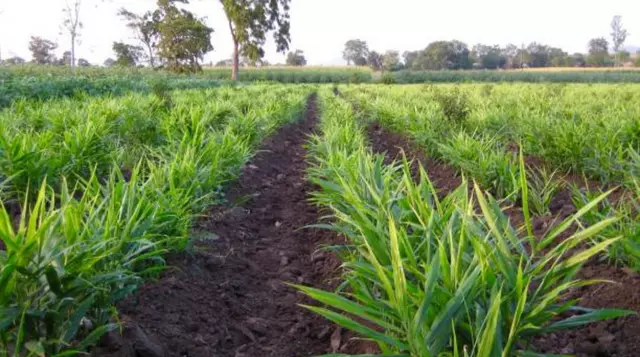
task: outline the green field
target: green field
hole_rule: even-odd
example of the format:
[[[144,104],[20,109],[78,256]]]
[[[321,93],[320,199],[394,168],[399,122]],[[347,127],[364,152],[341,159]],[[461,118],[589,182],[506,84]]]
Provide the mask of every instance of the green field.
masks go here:
[[[109,68],[75,68],[72,73],[67,67],[23,65],[23,66],[0,67],[0,108],[20,98],[44,100],[54,98],[88,95],[120,95],[130,92],[147,92],[160,85],[173,89],[208,88],[226,84],[231,75],[231,70],[227,68],[211,68],[194,75],[179,75],[147,69]],[[594,70],[538,71],[405,71],[386,73],[374,73],[370,70],[356,67],[314,67],[306,68],[267,67],[263,68],[244,68],[240,73],[239,81],[248,82],[304,83],[375,83],[394,84],[491,82],[613,83],[640,83],[640,71],[624,70]]]
[[[544,356],[548,349],[539,339],[554,333],[579,342],[583,325],[607,327],[612,318],[628,340],[616,340],[623,357],[632,356],[639,305],[582,303],[590,297],[621,286],[602,280],[635,279],[640,271],[640,94],[640,84],[594,82],[639,82],[640,71],[566,72],[399,72],[379,77],[364,69],[257,69],[241,71],[240,83],[227,82],[228,69],[208,69],[192,77],[142,70],[117,71],[90,69],[70,73],[64,69],[24,66],[0,72],[0,356],[69,356],[92,350],[106,331],[119,331],[118,303],[174,276],[165,259],[170,255],[196,261],[180,267],[207,281],[197,258],[201,249],[224,257],[240,254],[248,275],[262,249],[260,230],[237,251],[225,251],[214,231],[194,230],[197,220],[211,218],[211,209],[238,206],[261,195],[260,191],[231,203],[227,194],[266,139],[286,126],[301,126],[296,135],[304,135],[304,161],[275,161],[305,165],[304,208],[328,216],[310,224],[313,229],[331,229],[342,238],[313,243],[343,264],[321,279],[339,282],[274,279],[291,291],[293,302],[271,301],[280,308],[306,308],[368,340],[380,356]],[[391,158],[373,147],[372,129],[375,125],[406,138],[405,157]],[[244,344],[257,343],[265,331],[282,328],[298,340],[321,338],[301,334],[285,320],[256,332],[240,331]],[[274,255],[274,265],[279,271],[298,260],[306,262],[317,259],[294,250],[298,256]],[[206,331],[211,323],[186,321],[185,328]],[[274,166],[271,173],[262,189],[283,178]],[[231,262],[215,266],[221,276],[238,267]],[[297,299],[290,284],[321,304]],[[591,82],[587,83],[434,83],[439,82]],[[273,228],[288,224],[286,217],[263,223]],[[442,190],[442,180],[461,183],[455,189]],[[284,199],[263,208],[273,211],[289,203]],[[229,338],[225,349],[236,350],[244,345]],[[435,164],[452,169],[449,176],[432,170]],[[180,333],[197,345],[203,336]],[[423,85],[360,84],[375,81]],[[628,284],[621,289],[638,292],[638,287]],[[231,297],[238,287],[227,281]],[[257,317],[229,315],[240,321]],[[582,270],[610,272],[582,275]],[[288,227],[296,231],[310,227]]]

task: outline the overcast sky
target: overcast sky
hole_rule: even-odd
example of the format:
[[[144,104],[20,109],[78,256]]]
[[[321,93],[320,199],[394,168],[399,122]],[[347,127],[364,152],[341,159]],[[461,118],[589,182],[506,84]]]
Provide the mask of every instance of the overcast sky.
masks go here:
[[[467,0],[445,1],[421,0],[292,0],[291,19],[292,49],[303,49],[310,65],[342,64],[341,52],[346,41],[353,38],[365,39],[372,50],[383,51],[391,49],[400,51],[422,49],[431,41],[457,39],[471,46],[476,43],[504,45],[508,43],[520,44],[535,41],[562,48],[569,52],[585,52],[589,38],[601,36],[609,37],[611,17],[622,14],[624,26],[630,31],[626,46],[640,46],[640,0],[544,0],[526,1],[504,0]],[[68,35],[59,33],[63,16],[62,9],[66,0],[0,0],[0,44],[3,58],[16,55],[29,59],[28,44],[30,36],[40,36],[59,42],[59,55],[70,47]],[[115,41],[135,42],[132,35],[115,13],[122,6],[140,13],[154,8],[155,0],[82,0],[81,16],[84,26],[76,57],[86,58],[93,63],[101,63],[108,57],[112,57],[111,44]],[[215,30],[212,39],[214,50],[205,57],[205,62],[229,58],[232,46],[227,23],[218,0],[193,0],[187,8],[206,19],[207,24]],[[284,55],[275,53],[271,43],[267,48],[267,60],[272,63],[284,62]]]

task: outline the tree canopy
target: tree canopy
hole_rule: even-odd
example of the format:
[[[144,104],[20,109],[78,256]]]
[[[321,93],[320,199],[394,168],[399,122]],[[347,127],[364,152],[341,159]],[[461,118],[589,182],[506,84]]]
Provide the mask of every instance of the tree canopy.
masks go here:
[[[290,18],[289,11],[290,0],[220,0],[227,18],[233,42],[233,51],[232,58],[233,62],[232,79],[237,80],[241,55],[247,57],[253,62],[259,62],[265,55],[264,48],[267,34],[272,32],[277,52],[284,52],[288,50],[290,41]]]
[[[346,41],[343,53],[343,57],[347,62],[348,66],[352,63],[359,66],[363,66],[367,64],[367,60],[369,53],[369,48],[367,42],[359,39]]]
[[[304,51],[300,50],[296,50],[292,52],[289,52],[287,55],[286,64],[292,66],[304,66],[308,63],[304,55]]]
[[[115,65],[123,67],[132,67],[137,65],[140,60],[143,51],[140,46],[131,45],[120,42],[114,42],[112,48],[116,55],[116,59],[112,65]]]
[[[158,9],[154,12],[153,16],[159,38],[157,45],[157,50],[158,54],[165,62],[167,68],[172,71],[179,72],[193,72],[200,69],[199,62],[207,52],[213,50],[211,43],[211,34],[214,30],[206,26],[203,21],[187,10],[176,8],[175,2],[188,3],[188,0],[158,0]]]
[[[370,51],[367,57],[367,64],[375,71],[379,71],[383,69],[383,56],[379,53],[376,51]]]
[[[127,21],[127,27],[135,32],[136,38],[146,47],[146,59],[151,67],[155,67],[155,48],[157,45],[159,35],[157,25],[153,18],[153,12],[149,11],[142,15],[136,14],[122,7],[117,14]]]
[[[382,56],[382,66],[385,71],[395,71],[401,68],[401,66],[400,55],[398,51],[390,50],[385,52]]]
[[[55,63],[55,55],[53,52],[57,49],[58,45],[54,42],[37,36],[32,36],[29,45],[29,49],[32,54],[33,62],[37,64],[51,64]]]

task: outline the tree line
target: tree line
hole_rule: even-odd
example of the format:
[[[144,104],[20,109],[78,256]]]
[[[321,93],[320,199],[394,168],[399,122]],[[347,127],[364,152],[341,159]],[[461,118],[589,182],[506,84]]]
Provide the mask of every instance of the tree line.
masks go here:
[[[205,24],[205,20],[180,6],[189,4],[189,0],[157,0],[156,9],[139,15],[122,7],[117,13],[135,35],[136,43],[114,42],[111,47],[116,57],[105,60],[104,66],[135,66],[145,64],[154,68],[162,68],[177,72],[193,72],[201,70],[201,62],[205,54],[213,50],[211,35],[215,30]],[[240,58],[245,58],[254,63],[262,60],[265,54],[264,47],[268,35],[272,34],[278,52],[285,52],[289,49],[290,37],[290,0],[217,0],[221,4],[226,16],[234,48],[231,60],[233,68],[233,78],[237,80]],[[61,28],[69,37],[71,50],[65,51],[61,59],[55,58],[54,51],[58,48],[58,44],[43,37],[35,36],[31,38],[29,49],[32,54],[32,62],[36,64],[67,65],[71,67],[89,65],[88,61],[75,58],[75,47],[82,32],[81,7],[83,0],[66,0],[66,6],[62,9],[65,16]],[[14,57],[2,62],[10,64],[24,63],[25,59]]]
[[[370,50],[366,41],[355,39],[347,41],[344,46],[343,57],[348,65],[369,66],[376,71],[425,70],[498,69],[534,67],[595,67],[618,66],[631,61],[631,54],[622,49],[629,32],[623,28],[621,16],[615,16],[611,23],[611,43],[604,37],[591,39],[588,43],[588,52],[570,54],[561,49],[535,42],[519,46],[512,44],[503,47],[496,45],[477,44],[472,47],[458,40],[432,42],[421,50],[400,52],[392,50],[381,52]],[[157,0],[156,9],[140,14],[121,8],[117,14],[135,35],[135,43],[114,42],[111,47],[116,58],[108,58],[102,65],[127,67],[147,65],[153,68],[162,68],[177,72],[193,72],[201,70],[201,62],[205,54],[213,50],[211,35],[215,30],[205,24],[206,20],[179,6],[189,4],[189,0]],[[221,3],[227,19],[233,45],[233,53],[231,58],[218,62],[216,66],[232,66],[232,79],[236,79],[240,66],[266,66],[264,46],[268,34],[272,34],[278,52],[288,52],[290,40],[289,0],[216,0]],[[53,53],[58,48],[58,44],[45,38],[33,36],[28,46],[32,56],[32,63],[71,66],[90,66],[89,62],[82,58],[76,60],[75,48],[84,26],[81,20],[81,5],[83,0],[68,0],[63,10],[64,20],[60,28],[69,36],[70,46],[59,59]],[[285,64],[292,66],[305,66],[307,62],[303,51],[298,49],[287,53]],[[26,63],[21,57],[13,57],[1,62],[9,64]],[[640,56],[636,56],[636,64],[640,67]]]
[[[476,44],[472,48],[463,42],[455,40],[449,41],[436,41],[431,43],[423,50],[399,52],[393,50],[382,53],[369,49],[367,42],[359,39],[350,40],[345,43],[343,57],[348,65],[368,66],[377,71],[392,71],[404,69],[411,70],[450,70],[473,69],[501,69],[535,67],[582,67],[589,66],[596,67],[619,66],[631,60],[631,54],[622,48],[629,33],[624,29],[620,16],[615,16],[611,23],[611,46],[607,39],[603,37],[591,39],[588,43],[588,54],[576,53],[570,54],[561,49],[535,42],[526,45],[518,46],[511,44],[504,47],[496,45]],[[636,65],[640,66],[640,56],[636,60]]]

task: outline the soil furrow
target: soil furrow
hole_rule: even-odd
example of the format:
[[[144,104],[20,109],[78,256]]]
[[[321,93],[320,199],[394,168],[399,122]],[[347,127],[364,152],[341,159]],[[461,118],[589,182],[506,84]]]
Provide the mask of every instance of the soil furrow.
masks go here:
[[[169,264],[176,268],[164,273],[158,281],[149,284],[118,306],[125,328],[124,339],[117,334],[109,334],[99,356],[236,357],[302,357],[352,349],[342,332],[326,320],[299,307],[299,303],[312,303],[286,283],[311,285],[322,288],[334,286],[339,274],[340,260],[317,248],[341,242],[335,233],[323,230],[301,228],[319,221],[322,213],[308,202],[309,193],[315,189],[306,181],[304,144],[316,123],[316,97],[311,95],[304,120],[283,128],[263,143],[259,152],[246,166],[237,183],[228,190],[227,199],[231,204],[211,210],[198,224],[198,236],[202,238],[193,252],[169,257]]]
[[[632,316],[591,324],[581,328],[549,334],[535,340],[534,345],[539,352],[561,354],[574,354],[580,357],[635,357],[639,355],[640,347],[640,317]],[[574,290],[566,299],[580,299],[580,306],[591,308],[617,308],[640,311],[640,275],[628,269],[615,267],[602,262],[592,261],[587,263],[579,274],[579,278],[612,280],[615,284],[601,284],[589,286]],[[415,179],[418,168],[416,162],[422,164],[440,195],[445,195],[459,186],[461,181],[456,169],[448,165],[429,158],[421,149],[405,136],[386,129],[378,124],[370,124],[367,130],[372,150],[377,153],[385,154],[385,163],[401,158],[403,151],[408,159],[413,161],[412,169]],[[552,216],[533,217],[534,234],[541,236],[555,224],[573,213],[575,209],[567,192],[562,192],[551,205]],[[521,207],[514,207],[506,211],[514,225],[521,225],[523,221]]]

